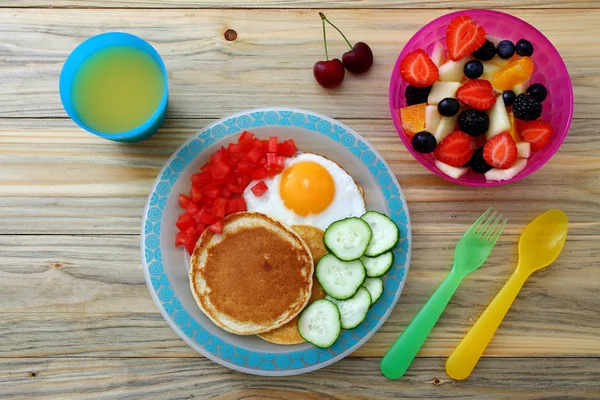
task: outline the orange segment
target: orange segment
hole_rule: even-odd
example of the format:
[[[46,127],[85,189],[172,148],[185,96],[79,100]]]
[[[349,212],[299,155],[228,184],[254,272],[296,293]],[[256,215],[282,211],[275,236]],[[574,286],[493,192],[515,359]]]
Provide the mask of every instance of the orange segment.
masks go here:
[[[400,115],[402,123],[402,126],[407,135],[411,137],[416,133],[424,130],[425,126],[425,118],[426,102],[406,107],[400,109]]]
[[[530,57],[523,57],[510,62],[495,75],[492,81],[494,87],[498,90],[507,90],[511,89],[516,85],[520,84],[528,80],[532,75],[534,68],[534,64]]]
[[[511,127],[508,131],[516,143],[521,141],[519,134],[517,132],[514,114],[511,110],[509,113],[508,111],[508,118],[510,122]]]

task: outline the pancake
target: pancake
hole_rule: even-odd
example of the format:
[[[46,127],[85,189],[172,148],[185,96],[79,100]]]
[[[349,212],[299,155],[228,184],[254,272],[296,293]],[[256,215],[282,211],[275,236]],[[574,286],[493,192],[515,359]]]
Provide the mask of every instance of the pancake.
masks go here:
[[[207,230],[203,234],[196,245],[191,259],[190,284],[193,295],[199,307],[216,325],[229,332],[242,335],[256,334],[269,331],[279,327],[290,321],[306,306],[311,294],[314,265],[310,250],[298,234],[280,222],[263,214],[252,212],[242,212],[229,215],[223,219],[223,234],[215,234]]]
[[[328,253],[323,243],[323,236],[324,232],[320,229],[309,225],[293,225],[292,228],[304,241],[310,250],[315,264],[316,264],[321,257]],[[299,344],[305,342],[298,332],[297,327],[297,323],[298,315],[296,317],[284,325],[271,331],[259,334],[262,339],[272,343],[286,345]],[[318,299],[324,298],[326,294],[313,273],[313,283],[311,296],[307,305]]]

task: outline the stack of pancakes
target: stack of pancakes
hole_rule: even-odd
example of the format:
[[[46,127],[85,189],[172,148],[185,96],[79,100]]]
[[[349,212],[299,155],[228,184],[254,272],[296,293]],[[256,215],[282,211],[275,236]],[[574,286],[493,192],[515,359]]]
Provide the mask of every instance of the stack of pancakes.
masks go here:
[[[190,275],[191,290],[200,309],[219,327],[234,334],[245,335],[257,334],[265,340],[279,344],[295,344],[304,342],[297,330],[297,315],[311,302],[326,295],[314,277],[314,265],[326,252],[323,242],[323,231],[312,226],[298,225],[291,228],[264,214],[253,212],[242,212],[229,215],[223,221],[224,226],[222,235],[207,231],[200,237],[193,254]]]

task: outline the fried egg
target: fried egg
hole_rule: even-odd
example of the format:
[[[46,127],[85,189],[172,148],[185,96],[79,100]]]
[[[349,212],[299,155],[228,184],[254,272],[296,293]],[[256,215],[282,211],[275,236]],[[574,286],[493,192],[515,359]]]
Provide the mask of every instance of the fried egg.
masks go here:
[[[243,194],[248,210],[263,213],[276,218],[289,225],[311,225],[324,230],[333,222],[352,216],[360,216],[366,212],[364,199],[361,190],[352,177],[336,163],[324,157],[310,153],[302,153],[286,159],[283,172],[273,177],[263,180],[269,189],[259,197],[255,196],[250,189],[256,182],[250,183]]]

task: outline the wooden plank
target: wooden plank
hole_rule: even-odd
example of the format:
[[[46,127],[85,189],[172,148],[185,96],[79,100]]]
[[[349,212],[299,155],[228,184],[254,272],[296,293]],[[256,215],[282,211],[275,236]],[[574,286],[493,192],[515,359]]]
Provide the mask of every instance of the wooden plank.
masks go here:
[[[441,0],[437,1],[399,0],[382,1],[378,0],[245,0],[239,0],[225,4],[216,0],[137,0],[133,1],[115,0],[108,1],[96,0],[80,0],[76,2],[67,0],[4,0],[0,7],[13,7],[92,8],[223,8],[308,8],[358,9],[373,8],[379,9],[410,8],[492,8],[500,9],[509,8],[598,8],[599,3],[588,0],[574,0],[565,2],[557,0],[536,0],[524,1],[520,0],[503,3],[496,0]]]
[[[121,30],[136,34],[150,41],[164,57],[170,80],[170,107],[168,115],[175,118],[208,118],[266,105],[289,106],[314,109],[333,117],[358,118],[388,118],[388,88],[390,74],[397,56],[405,42],[421,27],[431,19],[447,12],[442,10],[331,10],[329,15],[354,40],[365,40],[374,48],[375,64],[371,71],[363,76],[349,76],[338,90],[325,90],[317,85],[312,75],[312,63],[323,58],[322,35],[316,11],[294,10],[226,10],[28,9],[5,9],[0,14],[0,36],[11,39],[0,44],[0,68],[3,72],[0,117],[65,117],[57,92],[57,83],[62,64],[70,51],[86,38],[101,32]],[[577,104],[575,115],[579,118],[593,118],[600,114],[600,81],[596,79],[600,56],[597,40],[590,32],[600,31],[600,10],[514,10],[514,14],[525,19],[547,35],[564,57],[572,77]],[[342,40],[331,35],[330,54],[340,56],[347,48]],[[238,40],[227,42],[222,33],[229,28],[238,31]]]
[[[0,357],[92,356],[97,357],[196,357],[195,353],[174,334],[158,313],[146,287],[139,258],[139,240],[137,236],[52,236],[0,236],[0,279],[2,283],[0,294]],[[574,234],[570,235],[563,253],[554,265],[532,276],[517,299],[487,351],[486,356],[546,357],[551,356],[600,356],[600,343],[597,339],[600,328],[600,299],[597,295],[597,282],[590,278],[590,268],[600,258],[599,237]],[[422,356],[447,356],[502,286],[516,265],[518,236],[524,226],[516,226],[504,235],[484,266],[466,278],[435,328],[421,352]],[[413,256],[404,292],[390,318],[373,338],[354,355],[359,356],[382,356],[428,298],[450,269],[453,251],[459,235],[447,234],[419,234],[414,236]]]
[[[103,234],[138,233],[141,225],[141,216],[146,197],[159,170],[171,154],[188,138],[212,120],[167,120],[164,128],[151,139],[140,144],[126,145],[103,140],[85,132],[66,119],[0,119],[0,222],[3,234],[79,234],[84,233]],[[470,188],[449,183],[431,173],[415,161],[402,144],[390,120],[362,120],[350,119],[341,121],[352,127],[376,147],[397,175],[409,205],[414,233],[461,233],[487,207],[494,206],[511,218],[511,224],[525,224],[541,211],[559,207],[569,214],[572,226],[578,234],[600,234],[600,205],[597,172],[600,167],[600,143],[595,139],[598,120],[576,119],[561,149],[543,168],[525,180],[511,184],[509,191],[504,186],[492,188]]]
[[[386,399],[408,398],[429,399],[453,399],[457,398],[485,400],[496,399],[528,400],[537,399],[597,399],[600,388],[598,377],[600,362],[598,358],[537,359],[483,359],[468,381],[456,382],[446,377],[443,366],[444,358],[417,359],[401,380],[388,380],[379,373],[379,359],[346,359],[324,369],[305,375],[275,378],[246,375],[228,370],[204,358],[190,359],[17,359],[0,359],[0,394],[5,399],[28,398],[93,399],[101,397],[107,399],[127,399],[138,398],[164,399],[213,398],[224,400],[260,398],[298,400],[303,399]]]

